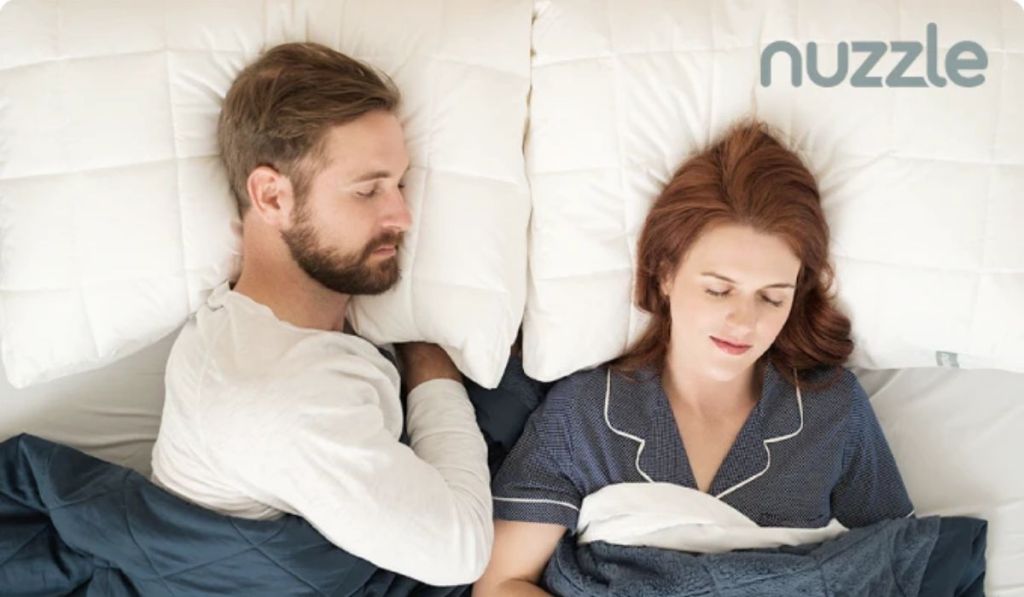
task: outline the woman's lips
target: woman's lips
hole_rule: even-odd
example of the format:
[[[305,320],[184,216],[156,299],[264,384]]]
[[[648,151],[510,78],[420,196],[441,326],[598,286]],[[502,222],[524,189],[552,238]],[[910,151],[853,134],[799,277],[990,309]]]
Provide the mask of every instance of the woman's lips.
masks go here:
[[[730,355],[739,355],[744,353],[750,349],[751,345],[735,344],[711,336],[710,338],[718,348]]]

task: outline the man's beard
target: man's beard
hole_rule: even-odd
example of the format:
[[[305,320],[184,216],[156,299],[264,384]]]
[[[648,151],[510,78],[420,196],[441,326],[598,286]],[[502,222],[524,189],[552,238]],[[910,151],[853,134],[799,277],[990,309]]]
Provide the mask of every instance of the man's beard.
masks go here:
[[[339,255],[337,250],[324,247],[319,241],[317,233],[303,208],[296,211],[296,223],[290,230],[282,232],[282,236],[294,260],[312,279],[330,290],[347,295],[373,295],[385,292],[396,284],[400,276],[397,255],[383,260],[375,265],[369,263],[374,251],[384,246],[393,245],[397,251],[402,239],[402,234],[396,232],[384,234],[369,242],[362,250],[346,255]]]

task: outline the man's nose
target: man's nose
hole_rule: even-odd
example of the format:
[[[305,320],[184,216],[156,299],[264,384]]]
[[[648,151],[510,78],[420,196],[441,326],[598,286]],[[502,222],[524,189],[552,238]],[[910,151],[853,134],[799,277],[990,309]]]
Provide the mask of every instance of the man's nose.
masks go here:
[[[383,227],[392,230],[400,232],[405,232],[410,228],[412,221],[411,214],[401,189],[395,188],[389,195],[388,199],[385,204],[385,210],[383,222]]]

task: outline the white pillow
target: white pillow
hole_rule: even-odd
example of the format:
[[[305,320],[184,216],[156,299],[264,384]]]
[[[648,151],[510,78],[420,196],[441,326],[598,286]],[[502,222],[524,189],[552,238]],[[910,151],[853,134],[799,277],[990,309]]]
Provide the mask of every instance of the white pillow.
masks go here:
[[[351,315],[355,328],[376,343],[421,339],[442,343],[466,375],[492,387],[498,382],[525,303],[525,255],[529,200],[521,149],[529,84],[529,34],[531,7],[527,0],[482,7],[470,0],[339,2],[327,0],[232,0],[228,2],[80,0],[69,3],[11,0],[0,14],[0,334],[4,364],[11,383],[19,387],[106,364],[170,333],[203,302],[210,289],[237,273],[240,231],[238,216],[217,152],[215,133],[219,104],[238,71],[265,48],[286,41],[317,40],[388,71],[403,93],[402,111],[412,163],[406,194],[415,220],[402,259],[403,279],[392,293],[370,300],[353,301]]]
[[[784,1],[744,4],[711,2],[545,0],[537,2],[533,41],[533,83],[526,157],[533,198],[530,246],[530,282],[524,325],[524,362],[527,374],[546,381],[618,356],[642,331],[647,319],[631,305],[636,244],[648,207],[685,156],[715,139],[739,117],[754,115],[772,124],[801,155],[819,181],[831,230],[841,304],[852,317],[857,348],[851,362],[870,368],[948,365],[1024,370],[1024,110],[1024,11],[1009,0],[981,3]],[[868,40],[925,42],[928,22],[936,23],[940,59],[957,40],[981,43],[989,58],[984,83],[977,87],[853,88],[849,79],[834,88],[816,87],[805,75],[801,88],[791,86],[786,57],[775,57],[772,84],[763,88],[759,78],[761,49],[776,40],[790,41],[807,57],[806,42],[818,42],[823,74],[835,73],[838,43]],[[889,73],[903,55],[888,50],[872,74]],[[924,75],[926,57],[923,52],[906,74]],[[863,62],[864,53],[851,54],[850,73]]]

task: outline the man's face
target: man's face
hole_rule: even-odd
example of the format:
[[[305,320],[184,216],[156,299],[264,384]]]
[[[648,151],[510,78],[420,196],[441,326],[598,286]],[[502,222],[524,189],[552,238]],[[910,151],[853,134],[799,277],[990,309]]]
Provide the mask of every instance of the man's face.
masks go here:
[[[282,232],[282,236],[296,262],[309,276],[328,289],[350,295],[383,293],[399,280],[398,253],[404,233],[412,222],[402,193],[400,181],[409,165],[401,124],[394,115],[380,110],[363,115],[354,121],[331,128],[326,140],[324,165],[313,177],[305,197],[296,197],[291,226]]]

